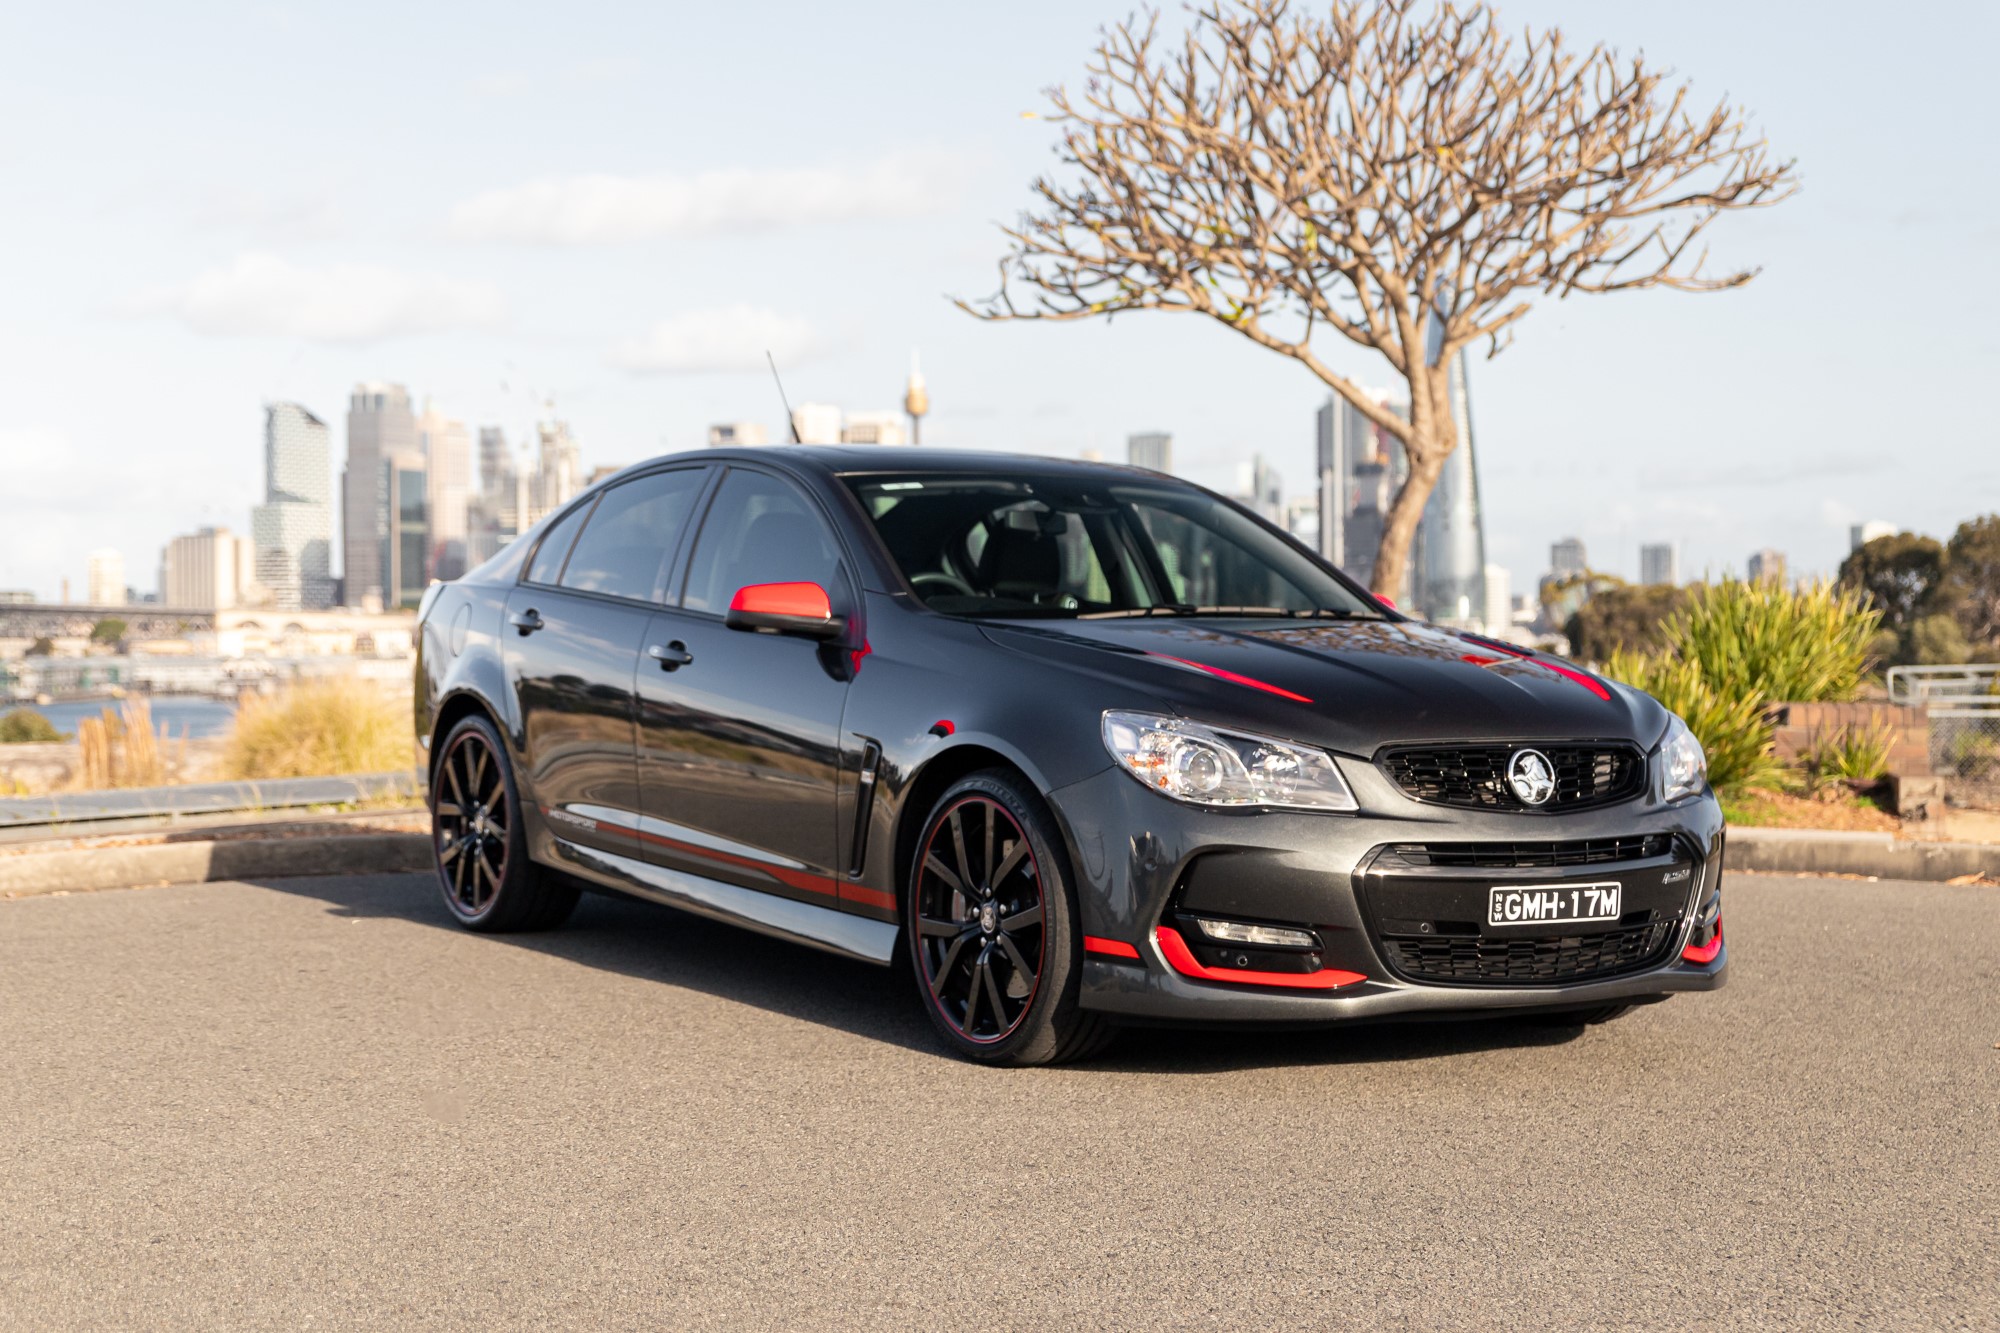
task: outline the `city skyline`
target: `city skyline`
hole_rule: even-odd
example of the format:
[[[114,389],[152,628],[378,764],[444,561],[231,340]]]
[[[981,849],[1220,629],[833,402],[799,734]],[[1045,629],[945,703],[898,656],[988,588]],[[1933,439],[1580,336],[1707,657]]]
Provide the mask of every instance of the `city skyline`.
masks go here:
[[[3,150],[22,196],[1,261],[0,351],[13,373],[0,424],[0,470],[37,504],[0,525],[0,584],[52,597],[114,533],[142,578],[166,540],[211,525],[240,529],[257,493],[255,403],[295,401],[332,418],[357,377],[421,385],[455,420],[502,424],[519,440],[549,414],[572,422],[590,467],[701,445],[710,423],[744,420],[786,433],[763,354],[774,354],[794,401],[892,405],[915,343],[938,399],[922,433],[933,443],[1115,458],[1135,428],[1171,430],[1182,475],[1228,491],[1237,461],[1258,452],[1302,492],[1316,446],[1305,420],[1325,389],[1296,366],[1180,321],[1132,319],[1101,327],[995,329],[970,321],[943,298],[988,290],[999,234],[1048,160],[1049,127],[1023,117],[1049,82],[1076,84],[1096,27],[1114,13],[1035,2],[1005,26],[939,14],[923,39],[885,7],[784,10],[789,43],[725,9],[632,13],[581,5],[553,32],[472,9],[234,12],[197,3],[170,16],[138,9],[112,26],[56,9],[5,21],[18,69],[0,104],[25,131]],[[1789,552],[1795,574],[1832,573],[1855,525],[1886,513],[1907,529],[1945,537],[1964,515],[1963,493],[2000,491],[1992,424],[1966,399],[1897,390],[1940,374],[1976,383],[1997,349],[1962,292],[1993,285],[1993,172],[1966,170],[1960,150],[1898,128],[1920,106],[1968,115],[1993,11],[1967,7],[1964,40],[1926,62],[1883,55],[1837,10],[1802,39],[1789,16],[1706,3],[1671,9],[1527,0],[1505,16],[1635,48],[1749,100],[1760,128],[1802,159],[1807,189],[1783,210],[1741,220],[1717,260],[1765,265],[1755,284],[1712,301],[1655,293],[1540,304],[1505,357],[1479,366],[1480,483],[1490,562],[1530,574],[1551,541],[1574,530],[1632,579],[1640,540],[1673,540],[1690,575],[1736,569],[1762,543]],[[1912,288],[1896,340],[1857,339],[1849,267],[1882,239],[1961,256],[1955,283]],[[906,77],[845,87],[805,121],[778,99],[735,99],[722,71],[752,60],[775,81],[805,84],[826,61],[890,59]],[[1909,173],[1933,182],[1920,205],[1882,201],[1868,154],[1888,137],[1902,144]],[[333,96],[358,68],[408,91],[391,103]],[[1889,439],[1922,439],[1956,489],[1902,465]],[[645,77],[650,53],[702,51],[673,81]],[[733,115],[693,136],[659,132],[728,99]],[[1333,345],[1328,356],[1368,383],[1388,377],[1380,364]],[[169,70],[154,53],[187,31],[213,32]],[[86,90],[53,77],[86,56],[105,77]],[[1864,75],[1881,95],[1864,108],[1840,91]],[[977,62],[933,58],[977,45]]]

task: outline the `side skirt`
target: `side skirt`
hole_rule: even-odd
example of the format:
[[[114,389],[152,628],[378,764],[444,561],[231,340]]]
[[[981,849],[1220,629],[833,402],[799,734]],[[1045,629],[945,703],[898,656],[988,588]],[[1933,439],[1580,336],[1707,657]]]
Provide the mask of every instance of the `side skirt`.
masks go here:
[[[792,900],[553,838],[556,856],[576,869],[632,895],[770,936],[886,967],[898,948],[899,926]]]

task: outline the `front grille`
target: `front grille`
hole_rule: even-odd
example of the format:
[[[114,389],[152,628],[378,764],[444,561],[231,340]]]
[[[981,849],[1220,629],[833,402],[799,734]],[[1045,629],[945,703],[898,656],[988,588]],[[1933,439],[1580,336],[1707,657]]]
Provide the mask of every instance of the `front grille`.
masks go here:
[[[1631,799],[1643,790],[1646,778],[1645,757],[1633,746],[1615,742],[1561,744],[1432,746],[1400,748],[1386,753],[1381,760],[1391,779],[1407,794],[1419,800],[1456,806],[1513,810],[1573,810]],[[1546,755],[1555,771],[1556,785],[1553,795],[1542,806],[1528,807],[1515,796],[1506,778],[1509,760],[1521,748],[1532,748]]]
[[[1598,934],[1499,939],[1470,936],[1389,935],[1382,938],[1389,963],[1401,974],[1416,980],[1484,984],[1543,984],[1597,979],[1657,964],[1670,942],[1677,918],[1630,925]]]
[[[1498,841],[1451,843],[1396,844],[1388,848],[1377,868],[1394,869],[1393,861],[1408,867],[1442,867],[1503,870],[1576,866],[1645,860],[1667,855],[1673,847],[1670,834],[1651,834],[1571,841]]]

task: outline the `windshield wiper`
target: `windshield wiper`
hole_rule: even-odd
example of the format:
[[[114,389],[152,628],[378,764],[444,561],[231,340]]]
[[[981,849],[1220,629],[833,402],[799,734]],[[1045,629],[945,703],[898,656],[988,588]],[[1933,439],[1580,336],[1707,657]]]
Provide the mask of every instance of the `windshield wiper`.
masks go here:
[[[1272,606],[1224,605],[1202,605],[1182,603],[1163,603],[1150,607],[1086,613],[1076,617],[1080,619],[1147,618],[1158,616],[1187,617],[1216,616],[1241,617],[1353,619],[1378,619],[1382,617],[1351,609],[1329,608],[1290,609]]]

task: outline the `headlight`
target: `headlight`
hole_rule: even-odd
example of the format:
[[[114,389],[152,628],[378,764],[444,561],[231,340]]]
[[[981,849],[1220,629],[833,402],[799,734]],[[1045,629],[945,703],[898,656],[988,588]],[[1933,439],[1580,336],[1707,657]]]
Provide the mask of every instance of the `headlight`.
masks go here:
[[[1156,791],[1191,804],[1225,807],[1260,807],[1341,811],[1354,811],[1358,804],[1328,753],[1269,737],[1214,728],[1174,717],[1112,710],[1103,715],[1102,736],[1108,750],[1124,769]]]
[[[1660,747],[1663,776],[1663,800],[1669,802],[1700,793],[1706,785],[1707,766],[1705,754],[1699,742],[1680,717],[1674,715]]]

